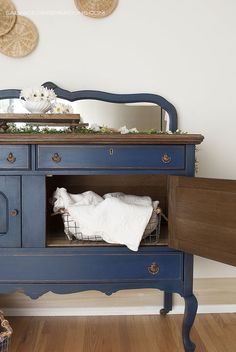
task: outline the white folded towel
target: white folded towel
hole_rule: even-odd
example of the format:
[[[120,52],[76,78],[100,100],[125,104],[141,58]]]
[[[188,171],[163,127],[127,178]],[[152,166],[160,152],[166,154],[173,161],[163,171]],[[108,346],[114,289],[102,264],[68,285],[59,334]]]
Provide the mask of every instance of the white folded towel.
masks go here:
[[[82,233],[86,236],[91,237],[98,236],[102,237],[105,242],[116,244],[123,244],[133,251],[137,251],[144,232],[147,225],[152,214],[153,208],[152,206],[134,205],[127,204],[117,198],[111,197],[96,205],[88,205],[84,206],[76,205],[72,205],[68,207],[69,214],[76,223]]]

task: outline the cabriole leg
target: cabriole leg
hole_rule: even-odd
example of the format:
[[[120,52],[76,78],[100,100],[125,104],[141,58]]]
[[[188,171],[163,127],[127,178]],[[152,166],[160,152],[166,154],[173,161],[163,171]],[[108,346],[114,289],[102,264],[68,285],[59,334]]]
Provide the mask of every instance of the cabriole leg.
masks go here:
[[[192,296],[184,297],[185,303],[185,308],[183,324],[182,332],[185,351],[186,352],[191,352],[195,351],[195,345],[190,339],[190,332],[196,316],[198,305],[197,299],[194,295],[190,295]]]
[[[169,313],[172,309],[172,293],[164,292],[164,308],[160,310],[160,314],[163,315],[165,315]]]

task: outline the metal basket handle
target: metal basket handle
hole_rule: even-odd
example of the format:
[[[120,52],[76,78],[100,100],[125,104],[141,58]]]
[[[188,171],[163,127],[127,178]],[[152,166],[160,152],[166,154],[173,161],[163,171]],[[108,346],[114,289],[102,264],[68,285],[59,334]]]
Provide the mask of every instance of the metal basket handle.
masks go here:
[[[1,327],[2,327],[4,331],[0,333],[0,341],[6,338],[10,338],[13,332],[13,331],[9,323],[4,317],[3,313],[0,310],[0,319]]]
[[[68,210],[64,208],[59,208],[61,209],[57,209],[59,210],[51,214],[51,216],[61,215],[69,213],[68,212]]]
[[[166,215],[165,215],[160,207],[158,207],[152,211],[154,211],[154,212],[162,217],[168,222],[168,219]]]

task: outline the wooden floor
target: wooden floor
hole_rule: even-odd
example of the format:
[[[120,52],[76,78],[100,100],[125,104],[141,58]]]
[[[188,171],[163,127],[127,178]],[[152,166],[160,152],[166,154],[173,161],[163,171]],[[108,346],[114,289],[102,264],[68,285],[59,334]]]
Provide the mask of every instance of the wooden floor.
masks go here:
[[[178,315],[170,315],[165,317],[159,316],[154,316],[88,317],[24,317],[8,318],[14,330],[11,348],[10,352],[183,352],[181,337],[181,330],[182,316]],[[199,314],[195,322],[192,332],[192,338],[197,345],[196,352],[236,352],[236,314]]]

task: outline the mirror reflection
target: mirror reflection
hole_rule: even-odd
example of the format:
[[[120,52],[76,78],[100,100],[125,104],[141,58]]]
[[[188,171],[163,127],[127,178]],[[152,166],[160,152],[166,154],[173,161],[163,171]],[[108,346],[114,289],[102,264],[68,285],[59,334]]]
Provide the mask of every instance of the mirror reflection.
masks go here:
[[[163,131],[168,131],[168,114],[159,106],[155,104],[142,102],[138,103],[131,103],[125,104],[111,103],[94,100],[79,100],[74,102],[70,102],[63,99],[57,98],[57,105],[64,104],[69,105],[71,111],[74,113],[80,114],[82,123],[87,123],[91,126],[95,125],[108,127],[117,130],[123,126],[125,126],[129,129],[135,128],[141,131],[152,129]],[[2,99],[0,102],[0,113],[30,113],[24,107],[23,102],[19,99]]]

